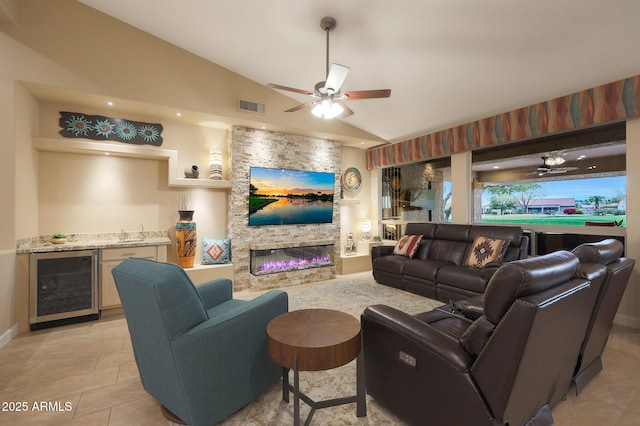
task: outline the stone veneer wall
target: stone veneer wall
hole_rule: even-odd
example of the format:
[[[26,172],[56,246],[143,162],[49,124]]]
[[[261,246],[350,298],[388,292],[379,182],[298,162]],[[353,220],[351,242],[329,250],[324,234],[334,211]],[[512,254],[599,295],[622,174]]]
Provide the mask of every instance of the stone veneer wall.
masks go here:
[[[288,286],[335,278],[336,268],[340,260],[340,212],[339,206],[341,157],[341,143],[334,141],[235,126],[232,128],[230,138],[232,187],[229,202],[228,234],[232,240],[232,260],[234,267],[234,288],[239,289],[251,289],[258,290]],[[248,226],[249,178],[251,166],[260,167],[269,167],[335,173],[334,194],[333,222],[329,224],[258,226]],[[334,245],[333,260],[335,266],[258,276],[250,275],[250,249],[252,245],[272,243],[279,246],[290,241],[294,245],[311,240],[332,240]]]

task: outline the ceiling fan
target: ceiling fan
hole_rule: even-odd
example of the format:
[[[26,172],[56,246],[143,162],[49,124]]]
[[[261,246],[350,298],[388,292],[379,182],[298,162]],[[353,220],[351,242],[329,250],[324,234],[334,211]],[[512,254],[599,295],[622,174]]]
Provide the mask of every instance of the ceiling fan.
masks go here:
[[[341,91],[341,87],[345,80],[350,69],[349,67],[334,63],[329,68],[329,34],[336,26],[336,20],[331,17],[323,17],[320,23],[321,28],[326,32],[326,80],[317,83],[314,88],[314,92],[275,84],[268,84],[267,87],[308,95],[314,99],[287,110],[284,112],[294,112],[308,107],[312,107],[312,113],[317,116],[328,119],[338,117],[346,117],[353,114],[353,111],[346,106],[343,101],[348,100],[355,100],[377,98],[385,98],[390,96],[391,90],[386,89],[355,91]]]
[[[541,176],[547,174],[559,174],[566,173],[570,171],[577,170],[579,167],[555,167],[564,163],[564,158],[557,156],[543,156],[542,158],[543,164],[537,167],[536,170],[527,174],[535,174]]]

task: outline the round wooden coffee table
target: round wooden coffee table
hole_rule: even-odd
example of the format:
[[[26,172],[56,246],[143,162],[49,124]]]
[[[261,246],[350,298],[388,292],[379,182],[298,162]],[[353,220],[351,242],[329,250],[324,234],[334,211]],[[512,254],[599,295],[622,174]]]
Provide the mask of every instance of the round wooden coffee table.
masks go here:
[[[361,332],[359,321],[351,315],[338,311],[326,309],[305,309],[285,313],[273,319],[267,326],[268,352],[271,358],[283,368],[283,400],[289,403],[289,391],[294,393],[294,425],[299,425],[299,400],[301,399],[312,408],[304,425],[309,424],[316,409],[357,402],[357,417],[366,417],[366,402],[364,380],[364,367],[361,349]],[[357,395],[316,402],[299,390],[299,371],[320,371],[339,367],[348,363],[357,357]],[[294,369],[294,385],[290,385],[288,377],[289,369]]]

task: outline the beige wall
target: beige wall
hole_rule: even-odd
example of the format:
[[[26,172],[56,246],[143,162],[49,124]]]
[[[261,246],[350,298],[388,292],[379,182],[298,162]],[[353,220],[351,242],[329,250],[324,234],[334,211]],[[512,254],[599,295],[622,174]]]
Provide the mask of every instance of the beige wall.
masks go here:
[[[626,173],[627,181],[626,256],[637,261],[616,318],[616,322],[625,325],[640,328],[640,216],[636,213],[640,211],[640,170],[637,166],[637,161],[640,157],[640,117],[627,121],[626,134]]]
[[[452,195],[451,200],[452,204],[451,215],[452,223],[464,224],[468,224],[472,222],[473,206],[472,187],[471,152],[463,152],[451,155],[451,181]]]
[[[34,127],[37,116],[34,101],[21,87],[17,81],[25,79],[37,79],[46,84],[75,84],[76,88],[89,90],[91,86],[54,62],[40,55],[0,32],[0,125],[3,130],[0,134],[0,157],[4,160],[0,172],[0,199],[5,200],[0,206],[0,221],[3,225],[3,231],[0,235],[0,344],[15,332],[16,318],[15,300],[17,292],[15,272],[15,254],[16,240],[36,231],[37,218],[35,200],[33,158],[30,146],[25,143]]]
[[[362,240],[362,234],[361,227],[363,219],[373,219],[371,209],[372,171],[367,170],[366,163],[366,155],[364,151],[355,148],[343,147],[342,152],[342,156],[341,175],[348,167],[355,167],[360,171],[362,178],[362,183],[360,189],[356,191],[351,191],[343,190],[344,200],[357,202],[353,204],[339,203],[341,212],[341,249],[344,249],[346,243],[347,233],[352,232],[356,241]],[[372,227],[375,234],[375,223],[377,222],[372,221]]]
[[[15,205],[18,212],[16,223],[16,240],[34,235],[38,229],[38,210],[32,207],[38,205],[37,181],[38,177],[38,154],[31,147],[32,136],[38,135],[38,123],[39,109],[37,101],[19,84],[15,84],[15,133],[16,167],[15,176],[16,200]]]

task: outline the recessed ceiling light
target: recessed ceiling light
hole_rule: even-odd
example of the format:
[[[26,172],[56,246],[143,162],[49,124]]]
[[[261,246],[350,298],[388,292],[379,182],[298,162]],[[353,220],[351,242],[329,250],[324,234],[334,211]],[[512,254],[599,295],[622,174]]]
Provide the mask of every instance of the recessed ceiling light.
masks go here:
[[[180,117],[182,115],[181,112],[176,112],[176,116]]]
[[[108,156],[111,154],[108,152],[103,153],[107,156]]]
[[[500,166],[496,166],[498,165],[494,166],[493,165],[493,169],[500,169]]]
[[[108,101],[107,104],[107,105],[112,106],[113,106],[113,102],[112,101]]]

